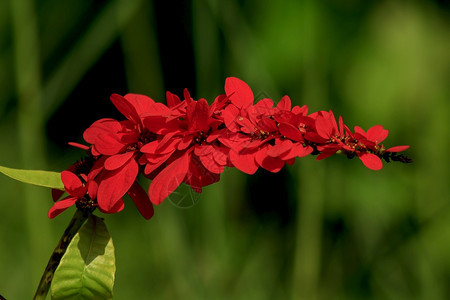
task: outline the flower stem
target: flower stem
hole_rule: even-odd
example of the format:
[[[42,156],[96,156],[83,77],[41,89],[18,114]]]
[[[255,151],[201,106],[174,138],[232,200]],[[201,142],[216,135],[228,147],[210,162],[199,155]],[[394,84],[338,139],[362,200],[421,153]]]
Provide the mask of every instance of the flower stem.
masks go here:
[[[54,275],[54,273],[57,268],[59,264],[61,259],[65,253],[67,248],[75,235],[87,219],[92,212],[88,210],[77,209],[72,219],[66,229],[58,244],[52,254],[49,260],[45,270],[42,276],[35,294],[33,300],[44,300],[46,297]]]

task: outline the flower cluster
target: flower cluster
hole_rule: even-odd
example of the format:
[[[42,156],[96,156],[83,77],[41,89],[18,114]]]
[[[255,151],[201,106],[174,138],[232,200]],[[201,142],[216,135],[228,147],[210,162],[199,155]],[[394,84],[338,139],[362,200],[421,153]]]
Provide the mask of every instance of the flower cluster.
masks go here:
[[[382,159],[410,162],[409,158],[397,153],[409,149],[409,146],[399,146],[386,149],[381,143],[389,134],[380,124],[370,128],[366,132],[356,125],[353,132],[343,122],[342,116],[337,121],[332,111],[321,111],[308,114],[307,106],[292,106],[290,98],[286,95],[275,105],[271,99],[263,99],[255,103],[253,93],[249,86],[240,79],[231,77],[225,81],[225,94],[221,94],[210,104],[204,99],[194,100],[186,89],[182,99],[170,92],[166,94],[167,105],[156,102],[147,96],[132,94],[121,96],[114,93],[111,97],[112,104],[126,117],[122,121],[106,118],[96,121],[84,132],[83,137],[90,146],[72,143],[72,145],[86,150],[89,156],[61,173],[61,177],[68,196],[58,201],[62,194],[54,191],[53,197],[56,202],[48,213],[51,219],[75,203],[79,208],[98,209],[106,213],[116,213],[124,208],[123,195],[128,194],[144,218],[149,219],[154,215],[153,204],[158,205],[165,199],[182,183],[189,185],[196,193],[201,193],[203,187],[218,181],[225,167],[234,167],[248,174],[254,174],[260,167],[271,172],[279,172],[286,163],[292,165],[297,157],[303,157],[310,154],[317,155],[317,160],[339,153],[351,158],[357,156],[365,166],[373,170],[382,169]],[[152,180],[147,194],[138,182],[138,174]]]

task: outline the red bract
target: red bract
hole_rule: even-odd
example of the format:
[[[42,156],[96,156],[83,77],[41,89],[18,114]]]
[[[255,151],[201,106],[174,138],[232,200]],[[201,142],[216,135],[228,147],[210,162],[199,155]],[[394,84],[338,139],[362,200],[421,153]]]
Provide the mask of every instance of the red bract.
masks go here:
[[[307,106],[293,106],[289,97],[285,95],[276,106],[271,99],[265,98],[254,104],[254,96],[250,87],[243,81],[232,76],[225,81],[225,94],[217,96],[211,105],[204,99],[194,100],[186,89],[183,100],[170,92],[166,93],[167,105],[155,102],[147,96],[132,94],[121,96],[113,93],[110,100],[126,119],[122,121],[105,118],[95,122],[82,134],[91,147],[75,143],[71,145],[86,150],[93,162],[88,169],[73,168],[63,172],[63,182],[69,196],[55,203],[48,215],[52,218],[74,203],[85,203],[87,199],[105,213],[115,213],[124,208],[123,195],[128,194],[146,220],[153,215],[153,204],[159,204],[165,199],[182,183],[188,184],[194,191],[200,193],[203,187],[218,181],[225,167],[235,167],[248,174],[254,174],[260,167],[271,172],[279,172],[286,164],[293,164],[296,158],[314,154],[320,160],[337,153],[351,158],[357,156],[366,167],[375,170],[382,169],[382,160],[408,162],[412,160],[397,152],[405,151],[410,146],[398,146],[386,149],[381,143],[388,137],[388,131],[378,124],[366,131],[357,126],[351,131],[340,116],[337,123],[332,111],[321,111],[308,114]],[[149,198],[137,181],[139,173],[152,180],[149,189]],[[61,197],[61,192],[54,192],[55,199]]]

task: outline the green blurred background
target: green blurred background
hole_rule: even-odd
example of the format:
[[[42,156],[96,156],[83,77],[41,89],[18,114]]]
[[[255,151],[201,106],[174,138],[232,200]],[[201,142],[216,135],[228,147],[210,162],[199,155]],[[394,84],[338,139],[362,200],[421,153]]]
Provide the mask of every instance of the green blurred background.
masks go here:
[[[104,117],[121,118],[109,101],[109,94],[130,92],[146,94],[163,102],[165,89],[180,94],[186,86],[196,98],[204,97],[209,100],[221,93],[226,76],[238,76],[252,87],[257,98],[270,97],[276,101],[287,93],[297,105],[307,104],[311,111],[331,109],[351,127],[358,125],[364,128],[379,124],[390,130],[386,146],[409,144],[413,164],[390,163],[377,172],[365,168],[360,161],[334,157],[318,162],[312,157],[297,159],[296,163],[276,175],[262,171],[250,177],[231,169],[225,171],[220,182],[205,189],[194,205],[179,205],[176,196],[157,207],[155,217],[146,222],[128,200],[123,213],[104,216],[116,247],[117,269],[114,294],[118,299],[450,299],[450,195],[449,190],[450,6],[448,1],[428,1],[286,0],[282,1],[230,0],[154,1],[132,0],[97,1],[91,0],[2,0],[0,4],[0,166],[61,171],[83,155],[82,151],[66,146],[69,141],[82,142],[82,132],[95,120]],[[46,217],[52,203],[49,190],[28,186],[0,175],[0,293],[8,299],[31,299],[51,252],[73,213],[73,208],[52,221]]]

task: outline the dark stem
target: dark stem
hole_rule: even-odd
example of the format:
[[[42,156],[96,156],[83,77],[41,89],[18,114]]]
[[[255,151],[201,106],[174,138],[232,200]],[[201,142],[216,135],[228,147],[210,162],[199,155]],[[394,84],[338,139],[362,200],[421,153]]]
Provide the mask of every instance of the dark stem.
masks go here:
[[[58,244],[52,254],[49,260],[45,270],[42,276],[35,294],[33,300],[44,300],[46,297],[54,275],[54,273],[59,264],[61,259],[65,253],[70,243],[75,235],[87,219],[92,212],[88,210],[83,210],[77,209],[72,219],[66,229]]]

